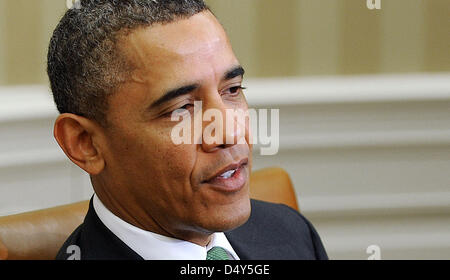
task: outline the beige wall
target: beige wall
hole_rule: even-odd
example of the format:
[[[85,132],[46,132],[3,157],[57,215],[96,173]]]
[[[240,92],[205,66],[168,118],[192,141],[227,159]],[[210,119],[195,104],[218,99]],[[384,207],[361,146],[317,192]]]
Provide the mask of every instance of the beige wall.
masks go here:
[[[450,39],[448,25],[448,12],[450,8],[450,0],[382,0],[382,10],[367,10],[365,0],[206,0],[229,32],[235,51],[251,77],[322,75],[405,72],[429,72],[450,71]],[[45,69],[46,51],[51,32],[65,9],[65,0],[0,0],[0,85],[47,83]]]
[[[437,72],[450,70],[450,40],[448,22],[448,12],[450,8],[450,0],[382,0],[382,10],[368,10],[364,0],[210,0],[208,2],[228,30],[236,52],[244,65],[246,65],[251,76],[279,76],[387,73],[421,72],[428,71]]]
[[[65,10],[65,1],[61,0],[0,0],[0,17],[2,20],[0,23],[0,57],[1,61],[0,80],[0,84],[24,84],[47,83],[46,71],[46,56],[48,43],[52,32],[61,16]]]

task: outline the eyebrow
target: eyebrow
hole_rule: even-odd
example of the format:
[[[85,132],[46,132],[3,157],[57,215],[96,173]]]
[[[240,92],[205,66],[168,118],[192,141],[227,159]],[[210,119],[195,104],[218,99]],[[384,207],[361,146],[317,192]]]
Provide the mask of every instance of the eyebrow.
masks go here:
[[[199,88],[199,84],[191,84],[193,85],[184,86],[167,92],[161,97],[159,99],[152,103],[149,108],[153,108],[159,106],[164,103],[168,102],[168,101],[180,96],[188,94]]]
[[[188,94],[194,91],[200,87],[200,85],[198,84],[192,84],[190,85],[184,86],[171,90],[170,90],[165,93],[148,107],[150,109],[161,105],[171,100],[180,96]],[[226,81],[234,78],[239,76],[243,77],[245,73],[245,71],[242,66],[235,66],[225,73],[225,74],[222,79]]]
[[[227,71],[223,78],[223,80],[230,80],[234,78],[239,76],[243,77],[245,73],[245,71],[242,66],[237,66],[231,69],[232,70]]]

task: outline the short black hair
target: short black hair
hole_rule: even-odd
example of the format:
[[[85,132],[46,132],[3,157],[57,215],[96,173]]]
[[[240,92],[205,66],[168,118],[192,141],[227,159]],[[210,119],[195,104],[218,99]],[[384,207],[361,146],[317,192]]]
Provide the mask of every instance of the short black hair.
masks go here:
[[[132,65],[118,52],[118,42],[121,37],[140,27],[146,27],[156,23],[163,24],[174,22],[179,19],[188,18],[196,14],[209,9],[202,0],[79,0],[80,2],[66,12],[56,28],[50,41],[48,53],[47,70],[55,103],[60,113],[73,113],[96,121],[102,125],[107,125],[106,114],[108,107],[107,97],[116,91],[119,85],[125,81],[132,69]]]

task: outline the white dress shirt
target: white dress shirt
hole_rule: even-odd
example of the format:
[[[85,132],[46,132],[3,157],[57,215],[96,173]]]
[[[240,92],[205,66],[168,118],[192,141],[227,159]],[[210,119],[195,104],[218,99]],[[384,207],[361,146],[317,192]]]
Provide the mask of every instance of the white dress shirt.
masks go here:
[[[105,207],[98,197],[94,193],[93,204],[94,210],[99,218],[108,229],[129,247],[145,260],[206,260],[207,252],[210,249],[217,246],[224,248],[227,252],[230,258],[235,260],[239,260],[239,258],[226,237],[224,233],[214,233],[208,246],[202,246],[186,241],[164,236],[148,231],[141,229],[126,222],[115,215]]]

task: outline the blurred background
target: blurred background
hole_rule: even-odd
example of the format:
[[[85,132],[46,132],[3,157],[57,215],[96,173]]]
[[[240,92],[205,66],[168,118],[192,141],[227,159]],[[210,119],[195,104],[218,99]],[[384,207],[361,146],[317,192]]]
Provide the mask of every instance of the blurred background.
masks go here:
[[[246,70],[247,97],[251,108],[280,108],[280,150],[275,156],[262,156],[255,149],[254,168],[281,166],[289,172],[296,189],[301,211],[317,227],[331,259],[366,259],[371,255],[366,252],[367,246],[376,245],[381,249],[381,259],[450,259],[450,0],[381,0],[381,9],[367,9],[366,0],[206,0],[227,31],[236,54]],[[93,194],[89,178],[67,160],[52,137],[52,125],[57,113],[52,102],[45,70],[47,47],[52,31],[66,9],[66,0],[0,0],[0,216],[54,206],[87,199]]]

